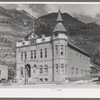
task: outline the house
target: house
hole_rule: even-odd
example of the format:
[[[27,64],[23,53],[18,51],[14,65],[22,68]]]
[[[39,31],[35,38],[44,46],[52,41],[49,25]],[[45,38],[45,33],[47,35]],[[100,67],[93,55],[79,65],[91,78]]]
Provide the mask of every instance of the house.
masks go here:
[[[17,81],[23,80],[29,82],[37,83],[54,82],[64,82],[68,79],[72,79],[75,78],[77,79],[83,77],[88,77],[90,74],[90,56],[84,51],[73,44],[69,42],[68,37],[68,31],[63,24],[64,22],[62,18],[61,13],[59,10],[58,15],[56,22],[57,22],[56,25],[53,30],[50,37],[47,37],[44,35],[43,34],[41,38],[38,38],[38,37],[34,32],[29,36],[27,41],[17,42],[16,47],[16,59],[17,77]]]

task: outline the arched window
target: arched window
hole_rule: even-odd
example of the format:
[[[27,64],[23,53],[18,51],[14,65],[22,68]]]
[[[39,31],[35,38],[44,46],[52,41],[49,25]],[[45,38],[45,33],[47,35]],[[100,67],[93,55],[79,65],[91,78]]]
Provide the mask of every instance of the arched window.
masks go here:
[[[36,66],[38,65],[34,65],[34,68],[38,67]]]
[[[34,65],[33,68],[37,68],[37,65]],[[33,69],[33,73],[35,73],[35,69]]]
[[[40,74],[44,73],[43,72],[43,68],[41,64],[40,66]]]
[[[45,73],[48,74],[48,65],[45,65]]]

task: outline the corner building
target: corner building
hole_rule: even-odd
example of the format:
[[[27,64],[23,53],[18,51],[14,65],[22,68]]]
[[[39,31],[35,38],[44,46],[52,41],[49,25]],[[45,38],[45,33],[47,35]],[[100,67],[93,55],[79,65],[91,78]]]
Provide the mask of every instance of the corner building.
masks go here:
[[[52,32],[50,37],[45,37],[45,35],[41,35],[43,36],[40,38],[33,32],[28,38],[28,41],[17,42],[16,47],[16,59],[17,81],[23,80],[28,82],[31,83],[37,83],[41,82],[43,83],[48,82],[46,83],[55,82],[65,82],[67,79],[72,80],[76,80],[80,78],[89,76],[90,72],[90,58],[88,54],[84,51],[74,45],[70,43],[69,43],[67,35],[68,35],[68,30],[65,29],[63,20],[61,16],[61,12],[59,10],[58,14],[56,26],[54,28],[53,32]]]

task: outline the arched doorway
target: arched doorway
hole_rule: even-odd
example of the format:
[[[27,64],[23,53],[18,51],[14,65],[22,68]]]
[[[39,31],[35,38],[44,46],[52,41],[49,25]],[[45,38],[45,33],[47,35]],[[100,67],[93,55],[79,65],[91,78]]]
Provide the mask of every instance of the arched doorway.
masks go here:
[[[27,64],[26,67],[28,77],[31,77],[31,68],[30,64]]]

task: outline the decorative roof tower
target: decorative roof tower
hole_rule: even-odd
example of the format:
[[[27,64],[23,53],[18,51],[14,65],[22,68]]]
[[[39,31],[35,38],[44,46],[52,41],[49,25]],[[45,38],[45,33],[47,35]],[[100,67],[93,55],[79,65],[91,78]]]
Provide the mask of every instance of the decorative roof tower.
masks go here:
[[[64,25],[63,26],[63,21],[60,10],[58,12],[58,16],[56,21],[57,23],[53,31],[53,33],[58,32],[67,33],[67,31]]]

